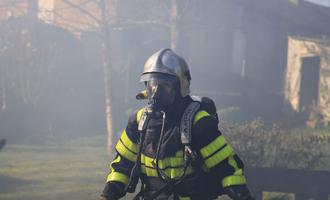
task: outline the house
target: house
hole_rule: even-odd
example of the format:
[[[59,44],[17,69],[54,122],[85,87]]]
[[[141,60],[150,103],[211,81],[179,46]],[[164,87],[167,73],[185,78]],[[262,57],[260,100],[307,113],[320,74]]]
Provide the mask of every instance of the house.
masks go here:
[[[247,108],[256,115],[273,118],[292,111],[299,114],[308,116],[312,112],[311,107],[321,107],[320,112],[324,121],[330,121],[330,87],[329,66],[330,8],[314,3],[314,1],[263,0],[250,0],[248,1],[206,1],[190,9],[190,11],[181,22],[182,26],[180,30],[182,39],[186,41],[183,48],[192,64],[192,71],[208,79],[197,78],[197,86],[200,90],[212,95],[220,101],[227,100],[224,105],[237,104]],[[237,98],[242,100],[237,102]]]

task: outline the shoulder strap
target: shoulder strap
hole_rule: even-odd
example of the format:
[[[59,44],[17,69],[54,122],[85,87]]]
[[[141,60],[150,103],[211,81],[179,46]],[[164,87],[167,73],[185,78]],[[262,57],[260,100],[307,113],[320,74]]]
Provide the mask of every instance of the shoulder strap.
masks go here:
[[[200,103],[202,102],[202,97],[194,95],[191,95],[193,96],[189,96],[194,100],[192,101],[196,101]]]
[[[145,108],[144,107],[140,109],[139,109],[136,115],[136,120],[138,125],[140,120],[142,116],[142,115],[144,112]]]
[[[141,161],[141,155],[143,143],[145,137],[145,133],[146,128],[149,118],[145,110],[147,109],[143,108],[138,111],[136,118],[138,125],[138,132],[140,133],[139,137],[140,139],[139,143],[139,148],[137,154],[137,159],[133,166],[133,167],[131,171],[129,183],[126,185],[125,190],[125,191],[130,193],[134,193],[138,182],[139,180],[139,176]],[[137,199],[140,194],[139,192],[137,196]],[[142,187],[141,186],[141,190],[140,193],[142,191]]]
[[[138,125],[138,131],[140,132],[145,130],[147,125],[147,114],[145,110],[147,109],[144,108],[140,110],[137,117],[138,117],[137,121]]]
[[[213,100],[211,98],[207,97],[191,96],[193,102],[190,103],[185,110],[182,117],[181,122],[180,129],[181,137],[181,141],[183,145],[190,145],[192,136],[191,129],[192,131],[192,125],[200,119],[206,116],[210,115],[212,116],[219,122],[215,104]],[[199,112],[197,111],[200,110]]]
[[[191,131],[193,123],[193,119],[196,113],[200,107],[201,102],[197,100],[193,99],[194,101],[189,104],[185,110],[181,119],[180,129],[181,139],[181,143],[184,145],[190,145],[191,143],[192,135]]]

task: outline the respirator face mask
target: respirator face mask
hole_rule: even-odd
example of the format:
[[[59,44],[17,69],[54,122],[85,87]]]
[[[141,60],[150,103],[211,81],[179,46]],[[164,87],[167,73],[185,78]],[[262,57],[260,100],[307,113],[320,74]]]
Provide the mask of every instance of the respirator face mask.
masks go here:
[[[163,111],[167,108],[172,104],[174,103],[176,96],[176,92],[175,83],[173,80],[169,80],[158,78],[151,78],[151,79],[145,82],[146,90],[147,90],[148,102],[149,106],[156,111]]]

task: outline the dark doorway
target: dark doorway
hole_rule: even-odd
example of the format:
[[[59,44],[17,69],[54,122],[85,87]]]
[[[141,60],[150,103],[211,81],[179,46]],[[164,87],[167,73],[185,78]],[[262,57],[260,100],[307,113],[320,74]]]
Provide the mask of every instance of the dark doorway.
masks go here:
[[[301,73],[300,94],[300,103],[299,105],[300,111],[308,111],[310,107],[314,104],[317,104],[318,100],[319,83],[320,63],[320,57],[316,56],[312,57],[305,57],[301,58]]]

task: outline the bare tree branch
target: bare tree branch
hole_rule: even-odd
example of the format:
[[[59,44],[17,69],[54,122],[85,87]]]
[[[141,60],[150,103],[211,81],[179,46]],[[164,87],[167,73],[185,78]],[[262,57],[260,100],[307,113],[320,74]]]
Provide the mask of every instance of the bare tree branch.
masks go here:
[[[142,25],[157,25],[162,26],[168,28],[170,27],[170,24],[168,23],[163,22],[160,20],[146,20],[140,21],[129,19],[128,19],[124,21],[121,21],[120,25],[124,26],[135,25],[137,26]]]
[[[81,21],[69,19],[67,18],[59,12],[55,11],[54,13],[53,11],[54,16],[59,17],[61,19],[62,19],[60,23],[57,21],[55,22],[59,25],[63,27],[65,27],[76,32],[82,32],[87,30],[83,28],[79,28],[79,26],[84,25],[82,26],[89,27],[89,29],[92,29],[97,30],[98,28],[98,26],[94,26],[96,25],[92,23],[87,21]],[[74,24],[79,24],[77,25],[72,25]]]
[[[63,0],[63,2],[64,2],[81,12],[81,13],[86,15],[93,19],[94,20],[99,24],[101,23],[101,20],[99,19],[90,12],[84,8],[79,4],[72,3],[71,1],[67,0]]]
[[[71,9],[72,7],[72,5],[66,4],[67,5],[63,5],[55,8],[54,10],[59,11],[66,10],[67,9]],[[87,4],[95,1],[96,0],[87,0],[78,4],[81,6],[87,5]]]

